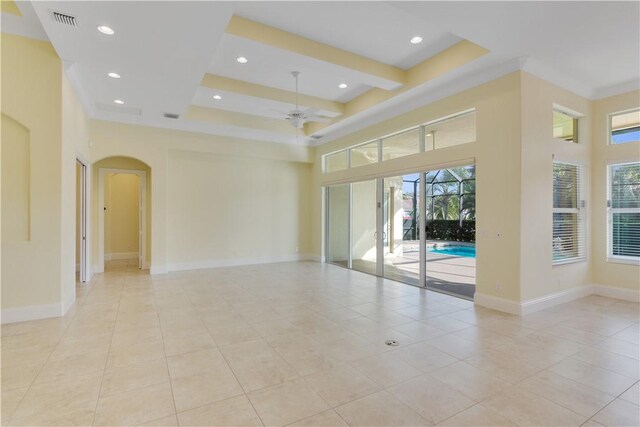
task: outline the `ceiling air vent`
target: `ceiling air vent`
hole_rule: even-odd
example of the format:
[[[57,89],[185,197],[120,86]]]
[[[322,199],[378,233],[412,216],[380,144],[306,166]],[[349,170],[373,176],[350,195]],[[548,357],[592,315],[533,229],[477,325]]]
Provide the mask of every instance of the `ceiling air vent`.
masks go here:
[[[68,25],[73,27],[77,27],[77,21],[75,17],[71,15],[66,14],[50,10],[50,15],[53,21],[57,22],[61,24]]]
[[[165,111],[164,116],[165,118],[176,119],[180,118],[179,117],[179,114],[173,113],[166,113]]]

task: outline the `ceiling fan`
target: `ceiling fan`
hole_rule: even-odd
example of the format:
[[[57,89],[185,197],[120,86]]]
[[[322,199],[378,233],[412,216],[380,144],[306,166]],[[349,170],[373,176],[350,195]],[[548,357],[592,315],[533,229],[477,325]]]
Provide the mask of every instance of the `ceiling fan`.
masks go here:
[[[331,120],[327,117],[316,114],[319,110],[315,108],[311,108],[304,110],[300,110],[298,103],[298,78],[301,72],[297,71],[292,71],[291,73],[295,80],[295,109],[285,113],[281,113],[285,115],[284,120],[287,120],[295,129],[302,129],[305,123],[310,122],[315,122],[330,123]]]

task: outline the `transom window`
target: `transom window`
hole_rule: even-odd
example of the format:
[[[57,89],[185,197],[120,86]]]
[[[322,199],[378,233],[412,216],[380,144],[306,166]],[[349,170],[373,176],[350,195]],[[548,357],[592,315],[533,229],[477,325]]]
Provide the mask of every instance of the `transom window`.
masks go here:
[[[634,110],[610,115],[610,121],[609,125],[610,133],[610,144],[621,144],[631,142],[636,142],[640,141],[640,109],[636,109]]]

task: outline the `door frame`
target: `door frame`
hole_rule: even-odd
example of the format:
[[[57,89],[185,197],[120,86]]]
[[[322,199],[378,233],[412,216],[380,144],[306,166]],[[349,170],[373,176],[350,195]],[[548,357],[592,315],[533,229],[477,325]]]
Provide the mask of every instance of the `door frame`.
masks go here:
[[[139,238],[138,264],[140,269],[146,268],[148,264],[146,249],[146,202],[147,198],[146,193],[146,171],[142,170],[107,168],[98,168],[98,264],[96,272],[104,272],[105,253],[104,242],[105,244],[104,231],[104,213],[106,209],[104,197],[104,178],[106,174],[113,173],[130,174],[139,176],[139,189],[140,193],[139,210],[139,228],[138,232]]]
[[[76,155],[76,164],[79,164],[81,169],[80,176],[80,248],[80,282],[88,282],[91,276],[89,256],[89,249],[88,222],[89,214],[88,191],[88,164],[80,155]],[[78,198],[76,193],[76,195],[76,201]]]

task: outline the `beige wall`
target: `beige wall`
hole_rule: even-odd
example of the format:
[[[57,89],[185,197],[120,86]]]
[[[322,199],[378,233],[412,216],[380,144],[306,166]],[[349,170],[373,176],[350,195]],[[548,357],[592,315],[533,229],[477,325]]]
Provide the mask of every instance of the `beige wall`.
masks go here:
[[[146,263],[153,262],[152,243],[154,239],[153,232],[153,203],[154,195],[152,185],[155,177],[152,170],[146,163],[130,157],[118,156],[104,158],[94,163],[92,169],[92,180],[90,199],[92,215],[91,227],[92,243],[92,263],[95,271],[100,271],[102,266],[98,265],[99,238],[98,233],[98,215],[104,214],[103,207],[99,206],[98,193],[99,180],[98,175],[100,169],[116,169],[138,171],[144,171],[146,179]],[[104,253],[119,252],[132,252],[121,248],[127,248],[126,238],[116,238],[116,251],[111,248],[112,233],[107,230],[107,222],[112,217],[105,215]],[[107,173],[105,177],[105,203],[109,202],[109,182]],[[131,197],[138,197],[138,188],[126,187],[129,193]],[[137,223],[129,223],[129,228],[138,227]],[[124,231],[124,235],[132,235],[131,231]],[[125,180],[133,175],[123,175]],[[132,215],[126,212],[122,215]]]
[[[104,188],[105,208],[104,214],[105,252],[105,257],[109,259],[122,259],[137,258],[139,250],[139,209],[141,196],[140,187],[140,179],[137,175],[128,173],[110,173],[105,176]]]
[[[80,164],[76,161],[76,212],[75,243],[75,252],[76,270],[80,271],[81,251],[81,228],[81,199],[82,195],[81,190],[81,178],[82,168]]]
[[[97,160],[112,156],[126,156],[141,160],[150,166],[153,177],[151,184],[153,199],[151,203],[151,222],[152,273],[159,273],[167,270],[210,266],[238,261],[263,261],[289,258],[310,252],[309,201],[310,164],[313,158],[313,149],[307,147],[251,141],[140,126],[91,121],[92,159]]]
[[[312,245],[314,253],[319,256],[323,253],[321,198],[322,185],[364,179],[376,176],[397,176],[401,174],[436,169],[449,165],[461,165],[476,162],[477,168],[477,290],[481,293],[515,301],[520,300],[520,184],[521,136],[520,73],[513,73],[499,79],[436,102],[408,113],[377,124],[330,143],[317,147],[313,169],[312,226]],[[323,154],[460,112],[476,108],[477,142],[409,156],[326,175],[321,173],[321,160]]]
[[[640,91],[635,91],[599,100],[593,103],[593,114],[594,118],[592,132],[593,137],[592,150],[592,197],[593,201],[591,228],[591,253],[593,268],[593,282],[598,284],[636,290],[640,289],[640,266],[607,261],[607,212],[606,208],[607,186],[607,164],[618,163],[640,160],[640,143],[636,142],[617,145],[608,145],[608,114],[640,107]]]
[[[293,162],[199,153],[179,150],[169,150],[167,200],[167,239],[168,261],[171,269],[198,266],[202,263],[232,259],[279,258],[307,252],[308,248],[308,235],[310,168],[308,164]]]
[[[3,316],[7,316],[5,310],[37,306],[47,306],[42,309],[49,312],[61,303],[61,246],[62,242],[61,215],[61,163],[57,159],[61,159],[61,88],[62,70],[61,63],[52,47],[49,43],[1,33],[2,74],[2,152],[5,146],[5,138],[11,139],[17,136],[15,132],[9,133],[5,132],[6,116],[27,130],[22,135],[28,134],[30,158],[28,165],[24,162],[15,166],[20,169],[9,173],[29,177],[29,238],[11,239],[7,229],[18,224],[2,223],[2,302]],[[11,203],[2,191],[3,211]],[[72,246],[70,254],[72,270],[74,265]],[[5,161],[3,164],[3,184],[8,176],[4,172]],[[73,231],[70,238],[73,244]],[[72,209],[72,221],[75,216]]]
[[[591,125],[593,119],[590,101],[527,73],[522,73],[522,115],[521,192],[521,277],[522,299],[527,300],[589,284],[591,278],[590,263],[588,259],[578,262],[553,266],[552,259],[553,160],[583,165],[586,167],[586,207],[592,205],[589,197],[588,178],[590,171]],[[554,103],[585,116],[579,119],[578,144],[558,139],[553,137],[552,115]]]

